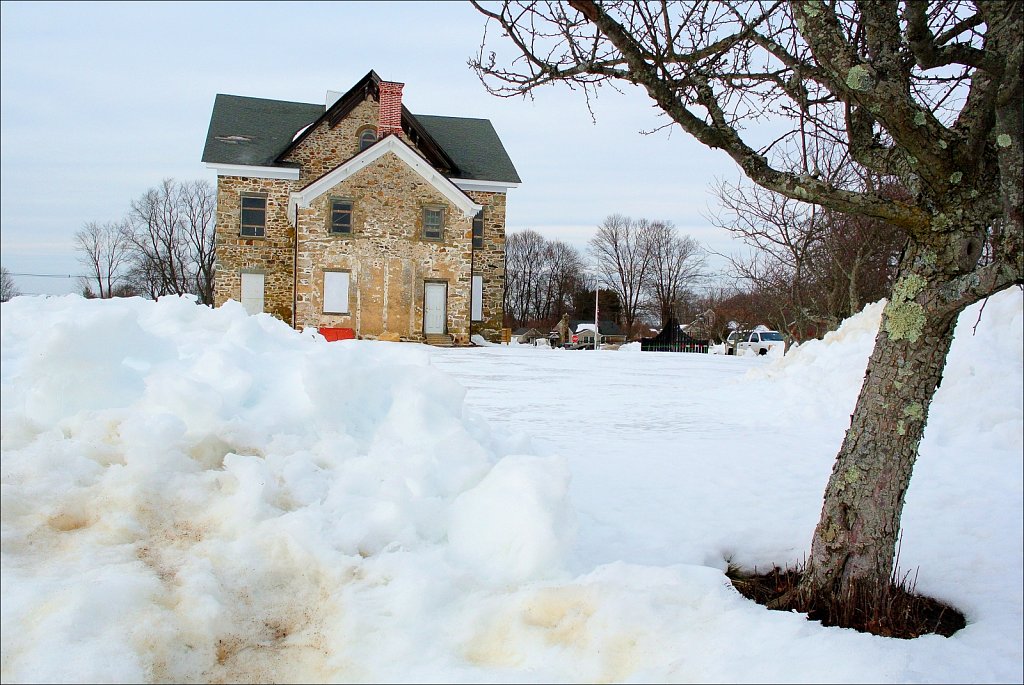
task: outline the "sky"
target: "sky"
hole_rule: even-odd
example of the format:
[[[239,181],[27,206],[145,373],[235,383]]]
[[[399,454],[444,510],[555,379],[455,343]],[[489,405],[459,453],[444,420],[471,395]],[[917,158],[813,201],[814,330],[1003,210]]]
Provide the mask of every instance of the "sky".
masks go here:
[[[538,91],[533,99],[490,96],[466,62],[478,51],[486,20],[466,2],[307,3],[66,3],[2,2],[0,12],[0,263],[14,274],[57,274],[62,278],[14,277],[23,294],[79,292],[77,279],[65,277],[82,273],[73,246],[73,234],[88,221],[112,221],[124,217],[131,201],[165,178],[217,180],[200,160],[216,93],[322,103],[327,90],[345,91],[372,68],[385,79],[404,82],[403,102],[413,113],[486,118],[492,121],[524,183],[509,192],[507,223],[510,231],[532,229],[582,248],[604,218],[613,213],[670,221],[714,252],[729,253],[739,248],[724,230],[713,227],[706,217],[716,204],[708,189],[715,178],[738,179],[739,169],[724,153],[707,149],[678,130],[644,134],[666,123],[642,91],[605,89],[594,104],[594,122],[581,94],[559,85]],[[710,269],[724,269],[725,259],[711,257]]]

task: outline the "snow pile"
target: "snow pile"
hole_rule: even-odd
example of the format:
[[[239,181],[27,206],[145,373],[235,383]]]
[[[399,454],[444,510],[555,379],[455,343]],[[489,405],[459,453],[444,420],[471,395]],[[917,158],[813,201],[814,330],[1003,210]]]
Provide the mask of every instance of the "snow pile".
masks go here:
[[[482,347],[489,347],[497,345],[497,343],[493,343],[487,340],[481,335],[477,334],[473,334],[471,337],[471,341],[474,345]]]
[[[758,386],[765,387],[779,405],[789,407],[809,405],[808,412],[813,420],[821,420],[829,416],[841,416],[850,413],[863,380],[865,369],[873,348],[885,300],[867,305],[859,313],[843,322],[837,330],[829,332],[820,340],[811,340],[791,349],[785,354],[771,355],[769,364],[747,371],[747,381],[763,381]],[[805,420],[806,416],[799,418],[803,412],[786,412],[788,416],[797,420]]]
[[[790,352],[766,368],[753,370],[748,374],[751,378],[764,377],[776,377],[783,374],[790,378],[797,376],[820,379],[825,371],[839,367],[846,369],[853,368],[862,360],[865,367],[872,350],[886,301],[882,300],[865,306],[861,312],[843,321],[837,330],[826,333],[822,339],[812,339],[792,348]],[[847,377],[832,378],[841,387],[849,387],[855,380]],[[857,360],[857,364],[847,364],[846,360]]]
[[[642,349],[642,345],[638,340],[633,342],[625,343],[619,346],[619,351],[628,352],[640,352]]]
[[[259,648],[292,661],[296,679],[325,677],[303,669],[346,630],[340,590],[350,585],[379,586],[400,570],[379,571],[371,561],[382,556],[433,569],[423,583],[467,589],[501,578],[520,582],[557,576],[572,524],[565,501],[569,473],[561,460],[504,456],[506,448],[479,419],[464,411],[464,388],[432,366],[423,346],[321,342],[265,315],[250,317],[234,302],[214,311],[186,299],[92,301],[71,297],[18,299],[2,306],[3,680],[101,681],[271,679],[248,653]]]
[[[3,304],[0,391],[2,446],[2,680],[97,682],[1020,682],[1024,675],[1024,518],[1020,461],[1024,445],[1024,298],[1013,288],[989,300],[976,336],[977,305],[962,315],[941,388],[935,397],[902,519],[901,567],[919,575],[918,589],[963,609],[969,626],[951,638],[887,639],[819,625],[798,614],[766,611],[739,596],[722,575],[728,562],[750,567],[799,562],[807,552],[826,482],[858,392],[879,319],[872,306],[824,341],[809,343],[781,360],[659,353],[611,354],[527,354],[528,345],[450,349],[358,341],[325,343],[264,316],[247,317],[237,304],[212,311],[183,299],[108,301],[25,298]]]

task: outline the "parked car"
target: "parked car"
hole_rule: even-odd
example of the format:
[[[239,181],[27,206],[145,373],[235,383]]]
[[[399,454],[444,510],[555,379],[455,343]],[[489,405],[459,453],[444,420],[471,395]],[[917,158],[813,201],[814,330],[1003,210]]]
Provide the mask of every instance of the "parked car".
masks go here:
[[[778,348],[777,354],[781,355],[785,348],[785,342],[783,336],[778,331],[764,330],[757,330],[753,331],[735,331],[729,334],[725,344],[725,353],[729,355],[736,353],[743,353],[747,350],[752,350],[759,355],[767,355],[772,352],[774,348]]]

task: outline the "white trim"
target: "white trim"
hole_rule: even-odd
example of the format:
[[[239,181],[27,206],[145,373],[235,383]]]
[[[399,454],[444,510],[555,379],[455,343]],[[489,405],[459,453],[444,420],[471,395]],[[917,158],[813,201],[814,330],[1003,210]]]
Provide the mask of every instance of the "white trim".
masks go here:
[[[450,181],[463,190],[470,190],[505,193],[509,188],[517,188],[522,184],[500,181],[451,178]]]
[[[358,172],[389,152],[394,154],[409,167],[416,172],[462,212],[465,217],[472,217],[484,207],[476,203],[451,181],[435,169],[424,159],[397,136],[391,135],[367,149],[299,191],[291,193],[289,201],[289,217],[294,217],[296,213],[291,210],[293,206],[308,208],[311,202],[341,182]]]
[[[298,180],[300,172],[299,168],[274,167],[212,163],[207,163],[205,167],[217,170],[217,176],[230,176],[264,178],[275,179]]]

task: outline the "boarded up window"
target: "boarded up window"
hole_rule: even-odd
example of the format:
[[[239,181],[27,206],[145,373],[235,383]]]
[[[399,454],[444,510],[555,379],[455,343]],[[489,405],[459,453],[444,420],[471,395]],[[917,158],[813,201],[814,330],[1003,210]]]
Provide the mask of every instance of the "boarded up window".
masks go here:
[[[349,313],[349,272],[324,272],[324,290],[323,313],[345,314]]]
[[[241,302],[247,313],[251,315],[264,312],[264,290],[265,276],[261,273],[243,273],[241,275]]]
[[[483,281],[482,276],[472,276],[471,320],[478,321],[482,320],[482,293]]]

